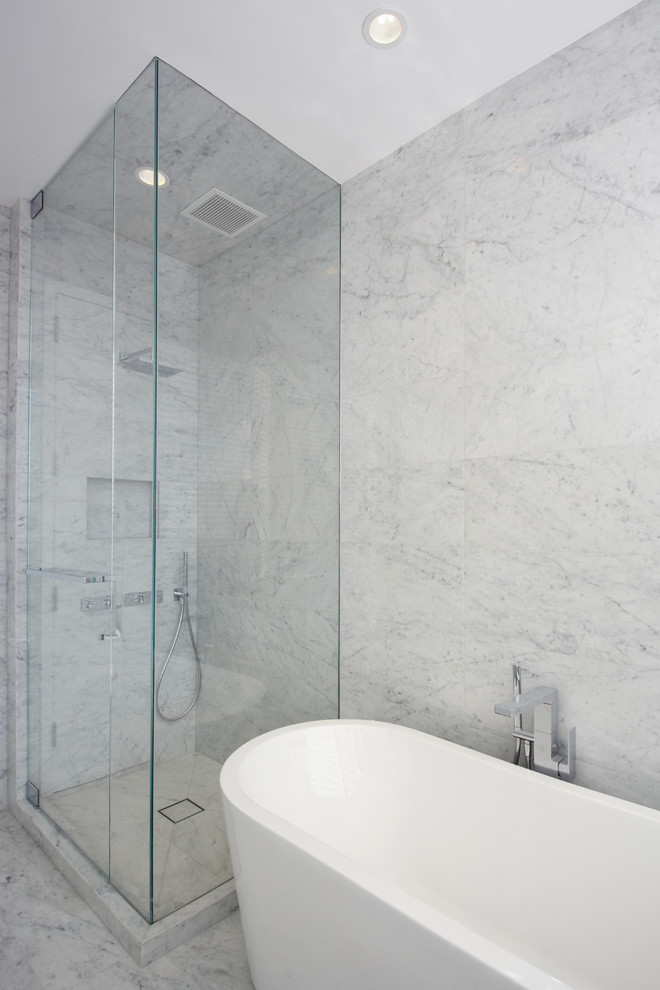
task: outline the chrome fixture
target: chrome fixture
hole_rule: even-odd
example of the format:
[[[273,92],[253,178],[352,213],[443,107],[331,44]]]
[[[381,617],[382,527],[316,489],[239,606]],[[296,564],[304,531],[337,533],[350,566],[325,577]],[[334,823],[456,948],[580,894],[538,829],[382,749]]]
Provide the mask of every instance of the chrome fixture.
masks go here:
[[[521,734],[523,729],[522,718],[522,714],[513,716],[513,724],[515,744],[515,750],[513,760],[514,764],[519,765],[524,746],[524,764],[527,769],[532,769],[532,757],[533,741],[529,739],[524,739]],[[513,697],[515,698],[522,694],[522,677],[520,664],[512,664],[513,686]],[[516,729],[518,733],[516,736]]]
[[[181,606],[178,623],[173,641],[159,676],[157,684],[155,702],[156,709],[160,717],[167,721],[173,722],[182,719],[192,710],[196,703],[200,694],[202,681],[201,662],[197,648],[190,617],[188,602],[188,552],[183,552],[183,587],[174,589],[174,598]],[[185,617],[189,636],[194,654],[196,679],[195,692],[192,702],[182,713],[172,716],[165,715],[159,704],[159,696],[162,682],[168,666],[177,644],[181,631],[184,618]]]
[[[26,567],[25,572],[28,576],[48,578],[70,582],[87,584],[90,583],[102,583],[111,581],[112,577],[97,572],[80,570],[68,568],[58,568],[54,567],[46,568],[38,568]]]
[[[517,695],[512,699],[495,704],[494,713],[510,717],[514,720],[513,734],[514,738],[533,743],[533,756],[531,768],[545,774],[565,780],[572,780],[575,775],[575,728],[570,729],[566,755],[561,754],[558,739],[558,689],[542,685]],[[526,712],[533,712],[533,732],[525,732],[518,723],[518,719]]]
[[[124,353],[120,353],[119,358],[120,365],[127,370],[152,375],[154,371],[153,348],[148,347],[129,354]],[[159,377],[170,377],[180,373],[183,369],[158,364],[157,368]]]
[[[80,607],[82,612],[104,611],[113,608],[113,598],[109,595],[103,596],[85,597],[80,600]]]

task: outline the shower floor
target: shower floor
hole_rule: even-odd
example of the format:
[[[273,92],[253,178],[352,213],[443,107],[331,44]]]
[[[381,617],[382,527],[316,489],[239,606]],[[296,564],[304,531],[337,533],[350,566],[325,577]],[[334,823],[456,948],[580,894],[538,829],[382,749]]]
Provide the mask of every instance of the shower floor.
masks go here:
[[[154,786],[154,872],[153,895],[154,921],[159,920],[225,882],[232,876],[218,780],[221,764],[201,754],[193,753],[160,763],[156,767]],[[107,777],[47,796],[41,795],[40,806],[109,878],[113,886],[145,917],[149,917],[149,873],[150,767],[145,764],[112,776],[110,783]],[[173,815],[169,809],[180,804],[182,812]],[[110,832],[110,857],[107,849]],[[168,815],[161,814],[160,809],[168,810]]]

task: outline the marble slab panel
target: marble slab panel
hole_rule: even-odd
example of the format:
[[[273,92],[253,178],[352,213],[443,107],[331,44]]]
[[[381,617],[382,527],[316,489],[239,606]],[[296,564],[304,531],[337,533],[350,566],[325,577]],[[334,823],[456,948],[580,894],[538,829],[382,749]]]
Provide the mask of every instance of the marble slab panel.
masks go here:
[[[342,634],[341,682],[342,686],[342,717],[376,719],[414,726],[419,715],[439,724],[462,713],[464,706],[463,637],[445,633],[420,620],[391,621],[378,625],[364,618],[344,623]]]
[[[347,625],[363,622],[379,630],[392,623],[426,627],[438,636],[443,633],[460,636],[463,630],[463,555],[461,549],[427,543],[419,547],[399,544],[344,543],[342,547],[342,622]]]
[[[345,185],[342,245],[342,290],[355,295],[362,293],[365,282],[377,296],[398,298],[405,293],[414,306],[429,296],[453,288],[463,281],[465,269],[465,178],[462,168],[453,174],[441,173],[432,188],[417,185],[416,177],[412,176],[394,191],[387,186],[382,166],[376,166]]]
[[[584,356],[607,340],[619,336],[655,334],[660,320],[660,288],[657,281],[658,251],[657,226],[642,220],[629,220],[622,228],[601,232],[599,236],[580,239],[567,247],[486,275],[467,284],[465,291],[465,363],[467,368],[499,364],[535,365],[539,360]]]
[[[656,0],[645,0],[588,35],[477,100],[464,111],[467,152],[470,157],[483,156],[491,161],[496,157],[502,164],[529,151],[534,154],[562,143],[577,140],[644,107],[656,104],[660,95],[660,83],[655,69],[660,55],[660,30]]]
[[[660,347],[653,336],[642,333],[610,339],[596,350],[578,356],[538,362],[534,365],[499,365],[466,372],[466,405],[465,409],[466,453],[467,457],[483,457],[566,449],[644,443],[660,439]]]
[[[657,481],[660,474],[660,446],[656,443],[555,452],[540,451],[531,456],[486,458],[465,461],[465,536],[468,547],[496,550],[505,553],[515,550],[556,552],[609,553],[631,554],[657,550],[660,543],[660,499]]]
[[[342,339],[342,394],[346,397],[415,383],[440,377],[448,372],[461,372],[463,365],[464,292],[462,288],[411,298],[407,280],[401,284],[401,292],[380,295],[374,291],[352,293],[344,292],[342,310],[345,330]]]
[[[460,547],[463,543],[464,529],[464,496],[463,489],[464,463],[460,461],[442,461],[403,468],[386,464],[383,468],[344,470],[342,477],[342,539],[347,542],[374,542],[423,546],[429,541],[436,546]]]
[[[442,460],[452,461],[464,456],[463,402],[464,398],[464,374],[447,372],[442,377],[396,388],[360,395],[344,400],[342,422],[342,462],[347,469],[354,471],[359,469],[398,465],[404,470],[426,463]]]
[[[657,184],[657,163],[660,146],[658,127],[660,111],[652,107],[633,114],[577,141],[562,145],[544,155],[524,160],[517,169],[472,163],[467,170],[466,272],[468,279],[478,278],[495,270],[564,248],[586,237],[601,236],[637,220],[651,221],[659,217],[660,205],[655,191]]]
[[[9,317],[9,303],[10,233],[11,221],[9,209],[0,206],[0,345],[3,354],[8,355]],[[6,651],[2,651],[3,655],[0,661],[0,729],[0,809],[7,807],[7,686]],[[0,441],[5,448],[7,437],[7,416],[8,394],[6,359],[0,367]],[[7,512],[7,488],[6,467],[4,457],[0,465],[0,525],[5,531]],[[0,580],[5,587],[7,578],[6,548],[4,541],[0,551]],[[0,619],[0,642],[6,642],[6,613]]]
[[[483,640],[490,638],[501,644],[509,643],[517,649],[541,649],[572,657],[578,662],[597,666],[600,677],[605,669],[611,674],[625,668],[631,672],[655,669],[660,645],[657,617],[657,598],[660,581],[660,558],[654,553],[632,554],[591,554],[520,551],[497,552],[474,548],[466,554],[465,593],[465,623],[471,633]]]

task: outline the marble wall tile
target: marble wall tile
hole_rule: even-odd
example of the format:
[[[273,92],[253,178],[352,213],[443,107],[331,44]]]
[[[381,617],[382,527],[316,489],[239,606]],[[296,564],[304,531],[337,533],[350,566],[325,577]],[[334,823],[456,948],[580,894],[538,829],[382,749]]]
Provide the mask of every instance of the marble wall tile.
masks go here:
[[[607,340],[602,346],[573,358],[562,358],[530,365],[495,365],[466,372],[465,450],[468,457],[531,453],[543,450],[597,447],[650,442],[660,438],[660,344],[648,333]]]
[[[342,462],[347,470],[398,464],[403,470],[422,464],[440,460],[453,461],[464,455],[463,402],[464,374],[447,372],[444,376],[411,385],[363,394],[344,401],[342,409]]]
[[[660,472],[660,446],[655,442],[612,447],[598,447],[565,451],[544,451],[532,456],[519,455],[468,460],[465,464],[465,537],[467,546],[502,552],[523,550],[532,552],[615,553],[621,554],[655,552],[660,547],[660,498],[656,487]]]
[[[659,9],[656,0],[647,0],[579,42],[512,80],[346,184],[343,201],[344,303],[342,337],[342,714],[398,720],[509,760],[513,754],[509,721],[493,714],[494,702],[511,694],[511,663],[521,663],[525,685],[556,684],[560,693],[560,735],[578,726],[578,782],[658,807],[660,729],[653,701],[660,689],[658,626],[660,511],[658,371],[660,201],[657,194]]]
[[[426,543],[419,547],[403,544],[344,543],[342,550],[342,583],[345,593],[342,612],[345,623],[364,621],[377,628],[388,623],[416,624],[426,625],[438,635],[445,634],[460,636],[463,630],[463,550]]]
[[[409,616],[404,622],[395,619],[376,623],[367,618],[353,622],[346,618],[342,627],[341,683],[342,687],[341,717],[373,718],[402,723],[425,729],[435,720],[435,728],[428,729],[437,735],[441,725],[454,720],[461,720],[464,706],[463,637],[441,632],[430,623]]]
[[[579,239],[567,247],[497,271],[468,283],[465,288],[465,367],[469,369],[497,364],[532,366],[539,361],[584,356],[613,337],[652,336],[657,328],[660,311],[660,287],[657,280],[657,231],[655,226],[643,220],[630,219],[622,229],[603,228],[598,237]]]
[[[464,465],[462,461],[440,461],[411,466],[404,470],[398,465],[387,464],[382,467],[346,469],[342,475],[342,540],[351,543],[360,542],[422,546],[430,540],[437,546],[462,547],[464,538]]]
[[[577,42],[471,104],[464,112],[467,149],[470,157],[498,158],[503,164],[522,153],[542,151],[549,147],[579,139],[637,111],[657,103],[660,87],[655,67],[660,49],[657,6],[654,0],[645,0]]]
[[[657,136],[658,110],[652,107],[631,115],[578,141],[560,144],[544,154],[529,159],[518,171],[470,162],[467,167],[467,218],[466,271],[468,279],[566,247],[606,227],[608,232],[636,219],[652,222],[658,216],[657,177],[658,140]]]
[[[483,640],[490,634],[499,643],[507,642],[599,661],[644,668],[655,662],[657,627],[655,608],[660,572],[660,561],[656,554],[582,554],[574,553],[492,552],[476,549],[469,553],[465,579],[465,625]]]
[[[462,287],[413,300],[404,292],[398,295],[377,293],[361,294],[343,293],[343,315],[346,323],[360,325],[362,333],[349,336],[344,345],[342,371],[342,395],[346,397],[410,385],[463,370],[463,328],[464,292]]]
[[[443,169],[434,170],[433,182],[424,186],[421,177],[428,174],[424,162],[414,163],[414,157],[407,165],[403,175],[395,174],[393,181],[387,175],[389,159],[362,174],[359,180],[352,180],[344,186],[342,220],[346,243],[342,245],[342,292],[359,296],[366,277],[377,295],[396,297],[405,294],[412,305],[423,305],[428,296],[458,286],[464,278],[465,176],[462,167],[454,172]],[[415,164],[421,173],[419,184],[411,177],[415,175]]]
[[[0,353],[2,357],[0,361],[0,442],[2,451],[6,449],[7,429],[7,403],[8,393],[7,374],[9,319],[10,217],[10,210],[0,206]],[[0,668],[0,810],[7,807],[7,663],[6,652],[4,647],[1,651]],[[0,459],[0,526],[5,533],[7,511],[6,491],[7,487],[6,464],[4,454]],[[4,538],[0,546],[0,583],[5,588],[7,577],[6,548]],[[4,645],[6,641],[6,612],[0,614],[0,643]]]

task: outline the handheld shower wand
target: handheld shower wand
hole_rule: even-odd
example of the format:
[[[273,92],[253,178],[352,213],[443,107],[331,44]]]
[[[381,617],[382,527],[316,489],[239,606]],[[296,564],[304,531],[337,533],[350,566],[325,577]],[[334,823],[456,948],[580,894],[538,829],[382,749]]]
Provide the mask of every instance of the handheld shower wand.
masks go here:
[[[202,680],[201,663],[196,644],[191,622],[188,603],[188,552],[183,552],[183,587],[174,589],[174,598],[180,603],[181,607],[177,628],[172,644],[158,678],[155,702],[156,709],[161,718],[171,722],[178,721],[187,715],[194,707],[198,699],[201,689]],[[162,683],[169,663],[176,647],[182,628],[184,617],[185,617],[195,660],[196,679],[195,692],[192,702],[182,713],[172,716],[165,715],[159,704],[159,696]]]

